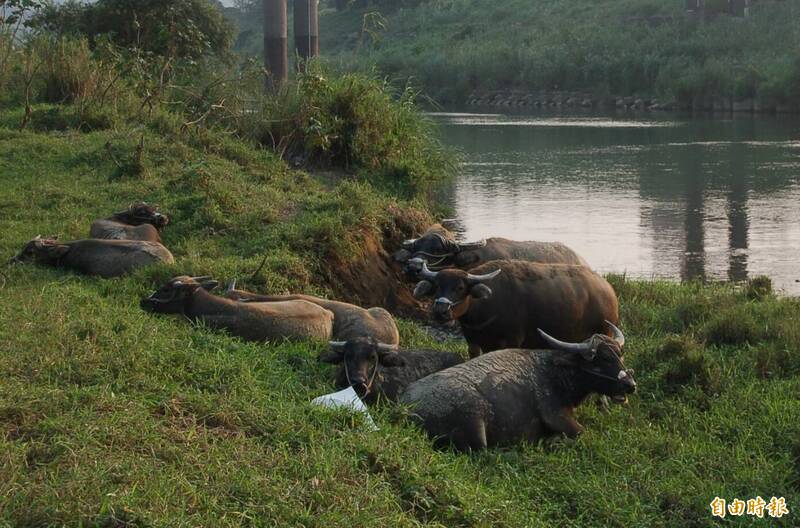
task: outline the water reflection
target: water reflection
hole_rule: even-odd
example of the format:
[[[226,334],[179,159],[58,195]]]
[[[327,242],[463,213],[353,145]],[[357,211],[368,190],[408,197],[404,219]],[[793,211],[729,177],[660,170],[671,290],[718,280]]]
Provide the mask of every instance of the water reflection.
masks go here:
[[[765,118],[752,118],[723,121],[707,119],[681,121],[590,118],[571,119],[542,117],[442,115],[444,139],[462,150],[466,159],[461,176],[442,198],[453,205],[458,217],[458,225],[465,238],[500,236],[517,239],[560,240],[572,246],[600,271],[625,272],[633,276],[743,280],[755,274],[769,274],[785,291],[800,295],[800,272],[795,264],[800,258],[800,122]]]

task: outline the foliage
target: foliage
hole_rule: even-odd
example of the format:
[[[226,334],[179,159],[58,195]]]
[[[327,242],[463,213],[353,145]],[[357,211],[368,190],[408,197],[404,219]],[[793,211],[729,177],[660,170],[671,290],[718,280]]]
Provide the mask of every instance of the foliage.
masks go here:
[[[341,11],[327,10],[322,15],[321,48],[343,69],[368,69],[376,66],[382,74],[405,80],[410,78],[430,95],[443,102],[463,102],[473,90],[583,91],[598,95],[644,95],[687,102],[712,96],[755,97],[766,107],[798,102],[800,81],[800,35],[794,22],[800,18],[800,4],[796,0],[780,2],[758,2],[749,18],[719,16],[705,21],[686,16],[684,1],[625,0],[605,3],[592,0],[559,0],[546,2],[523,0],[437,0],[402,9],[381,4]],[[370,40],[365,47],[361,37],[364,13],[381,11],[387,22],[380,38]],[[259,54],[259,39],[254,35],[240,52]],[[242,28],[257,33],[258,28],[240,20]]]
[[[352,74],[334,76],[318,68],[312,68],[276,98],[266,100],[260,111],[251,115],[253,120],[247,128],[258,142],[265,145],[278,145],[292,157],[298,156],[315,165],[340,167],[368,174],[373,178],[387,177],[398,182],[408,182],[413,189],[428,190],[452,170],[449,159],[433,133],[432,122],[419,116],[415,109],[416,94],[409,89],[393,95],[391,87],[375,78]]]
[[[314,65],[278,92],[264,94],[263,71],[255,61],[242,68],[211,61],[176,60],[118,46],[107,40],[96,40],[93,52],[86,39],[41,33],[13,51],[14,67],[8,82],[10,89],[0,96],[8,105],[23,104],[26,110],[19,125],[23,128],[48,116],[34,109],[36,103],[73,103],[70,110],[59,111],[59,116],[74,116],[73,128],[112,126],[124,118],[149,123],[154,115],[172,114],[181,122],[176,133],[202,133],[213,128],[266,148],[295,163],[312,168],[343,170],[393,192],[403,192],[407,197],[422,196],[453,171],[452,159],[436,138],[432,122],[417,112],[414,92],[408,89],[399,93],[375,77],[358,74],[335,76]]]
[[[32,26],[58,35],[87,36],[93,44],[101,36],[108,35],[116,45],[128,48],[137,47],[153,54],[178,58],[197,59],[207,54],[226,55],[232,43],[233,29],[216,6],[207,0],[177,0],[166,2],[159,0],[99,0],[94,3],[83,3],[72,0],[63,5],[49,5],[30,22]]]

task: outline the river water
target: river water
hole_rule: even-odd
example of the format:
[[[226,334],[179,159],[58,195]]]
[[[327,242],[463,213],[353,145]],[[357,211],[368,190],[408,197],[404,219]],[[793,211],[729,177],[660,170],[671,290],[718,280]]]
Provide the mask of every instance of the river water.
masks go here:
[[[576,116],[436,113],[446,143],[461,150],[464,162],[458,178],[442,194],[456,214],[455,229],[465,240],[496,236],[520,240],[559,240],[576,250],[598,271],[623,273],[640,278],[743,280],[756,275],[770,275],[776,287],[793,296],[800,293],[800,119],[743,116],[735,119],[613,116]]]

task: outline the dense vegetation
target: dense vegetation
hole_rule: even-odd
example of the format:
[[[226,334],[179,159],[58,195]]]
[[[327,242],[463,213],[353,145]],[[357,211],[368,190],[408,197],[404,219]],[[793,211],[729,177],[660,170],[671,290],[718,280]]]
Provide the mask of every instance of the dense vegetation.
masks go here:
[[[398,9],[396,3],[381,3],[339,11],[332,8],[322,11],[321,42],[323,54],[332,57],[346,69],[364,69],[376,65],[380,72],[394,79],[411,79],[427,93],[442,102],[463,102],[474,90],[581,91],[595,95],[652,96],[684,102],[710,96],[755,97],[764,107],[799,103],[800,92],[800,0],[759,1],[749,19],[721,16],[705,22],[684,15],[685,0],[428,0],[415,7]],[[250,22],[238,20],[243,32],[237,48],[247,53],[259,53],[258,28]]]
[[[172,0],[166,3],[160,0],[98,0],[92,3],[70,0],[63,4],[44,4],[30,23],[33,27],[45,29],[55,35],[87,36],[93,43],[99,37],[110,38],[118,45],[129,47],[136,46],[144,52],[186,58],[198,58],[208,54],[223,55],[230,51],[233,29],[218,7],[207,0]]]
[[[774,297],[764,279],[743,287],[630,281],[614,276],[629,342],[625,361],[634,368],[641,389],[628,406],[604,413],[587,404],[579,412],[587,433],[575,442],[559,440],[466,456],[438,450],[391,405],[373,411],[381,431],[365,432],[353,418],[311,409],[308,400],[332,389],[332,371],[315,360],[325,343],[254,345],[175,318],[149,315],[138,308],[138,299],[170,276],[184,273],[243,278],[245,287],[267,292],[298,291],[347,294],[335,280],[366,252],[367,241],[395,241],[427,219],[407,202],[447,174],[449,163],[407,94],[392,94],[382,83],[357,75],[331,76],[319,71],[299,78],[280,93],[262,97],[258,73],[155,55],[105,42],[42,35],[27,42],[0,45],[0,183],[0,255],[11,256],[35,234],[85,237],[90,221],[141,199],[158,204],[173,218],[163,237],[178,263],[148,268],[122,279],[102,280],[32,265],[0,268],[0,526],[21,526],[693,526],[710,524],[708,503],[715,497],[785,496],[792,514],[782,522],[792,526],[800,494],[800,410],[799,301]],[[416,322],[401,321],[402,343],[466,351],[461,342],[434,343]]]

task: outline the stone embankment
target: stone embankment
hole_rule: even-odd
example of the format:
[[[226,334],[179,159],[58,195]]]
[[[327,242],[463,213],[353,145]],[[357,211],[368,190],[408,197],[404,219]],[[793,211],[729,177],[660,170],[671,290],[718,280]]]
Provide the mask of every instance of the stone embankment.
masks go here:
[[[623,96],[598,96],[581,92],[542,92],[496,91],[494,92],[474,92],[467,99],[467,105],[472,106],[551,108],[556,109],[610,109],[648,111],[684,111],[774,113],[800,113],[800,104],[765,103],[754,98],[742,98],[711,96],[694,98],[686,101],[679,101],[675,99],[663,100],[647,97]]]

